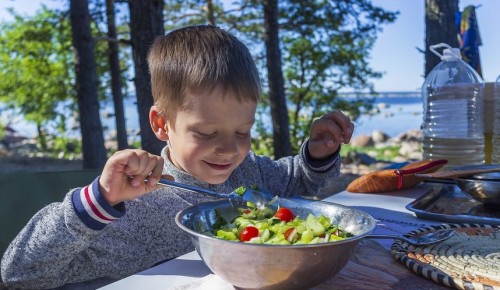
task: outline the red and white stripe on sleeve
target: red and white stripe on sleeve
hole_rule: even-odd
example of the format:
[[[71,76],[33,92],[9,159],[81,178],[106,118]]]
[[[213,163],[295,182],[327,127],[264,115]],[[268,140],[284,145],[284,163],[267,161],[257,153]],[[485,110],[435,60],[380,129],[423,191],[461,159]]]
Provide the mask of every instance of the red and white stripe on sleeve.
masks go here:
[[[125,207],[123,202],[113,207],[108,203],[99,191],[98,182],[99,178],[97,178],[89,185],[75,190],[72,195],[72,199],[75,210],[77,214],[84,223],[91,228],[97,230],[103,229],[106,225],[119,218],[125,214]]]

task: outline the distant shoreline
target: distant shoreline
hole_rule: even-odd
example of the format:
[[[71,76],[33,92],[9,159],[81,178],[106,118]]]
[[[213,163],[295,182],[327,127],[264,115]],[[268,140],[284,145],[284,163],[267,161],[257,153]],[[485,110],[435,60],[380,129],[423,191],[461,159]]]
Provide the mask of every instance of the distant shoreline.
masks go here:
[[[374,93],[366,92],[343,92],[339,93],[340,98],[341,97],[349,97],[347,98],[354,97],[374,97],[393,98],[412,97],[421,96],[421,91],[386,91],[384,92],[378,92]]]
[[[356,122],[356,127],[355,134],[369,134],[376,129],[381,131],[391,136],[413,129],[420,129],[422,107],[420,92],[381,92],[376,97],[375,106],[378,111],[370,112],[370,114],[361,116]],[[18,114],[8,117],[1,117],[7,113],[0,102],[0,118],[5,125],[7,119],[11,122],[10,126],[16,130],[21,135],[30,138],[36,137],[36,127],[32,124],[25,122]],[[129,138],[133,138],[139,129],[138,115],[136,107],[135,100],[131,98],[126,98],[124,102],[126,122],[126,127],[129,133]],[[115,128],[114,118],[110,117],[114,115],[113,105],[112,102],[101,102],[101,120],[103,127],[108,130],[106,134],[110,134]],[[69,131],[68,136],[76,136],[80,133],[76,131]],[[345,96],[344,94],[355,96],[354,93],[344,93],[340,96]],[[365,92],[365,97],[373,96],[373,94],[369,95]],[[72,126],[68,125],[68,128]]]

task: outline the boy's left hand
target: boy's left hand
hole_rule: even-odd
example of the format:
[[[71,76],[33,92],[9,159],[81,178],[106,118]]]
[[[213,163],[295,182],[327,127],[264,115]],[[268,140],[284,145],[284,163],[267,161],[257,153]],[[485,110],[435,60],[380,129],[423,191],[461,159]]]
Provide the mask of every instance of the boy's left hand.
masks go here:
[[[312,158],[317,159],[322,159],[327,157],[334,153],[338,150],[340,143],[348,144],[352,136],[354,129],[354,125],[349,118],[339,111],[334,111],[329,113],[314,121],[311,127],[310,133],[310,137],[308,146],[308,150]]]

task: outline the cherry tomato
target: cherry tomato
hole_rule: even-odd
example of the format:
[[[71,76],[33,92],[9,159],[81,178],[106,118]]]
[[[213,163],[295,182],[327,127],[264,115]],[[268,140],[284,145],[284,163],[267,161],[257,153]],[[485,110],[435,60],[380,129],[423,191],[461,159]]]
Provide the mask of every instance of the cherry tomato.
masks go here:
[[[275,216],[276,217],[282,221],[288,222],[292,221],[295,217],[295,216],[290,209],[282,207],[283,208],[279,208],[276,213]]]
[[[240,241],[244,241],[243,242],[251,240],[253,238],[258,236],[259,234],[259,230],[254,226],[248,226],[244,228],[240,234]]]

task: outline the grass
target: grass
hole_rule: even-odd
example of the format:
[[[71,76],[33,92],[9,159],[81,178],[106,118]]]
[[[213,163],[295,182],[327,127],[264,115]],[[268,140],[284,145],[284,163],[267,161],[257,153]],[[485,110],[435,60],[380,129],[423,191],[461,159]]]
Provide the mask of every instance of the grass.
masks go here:
[[[342,146],[340,153],[342,157],[346,157],[349,153],[353,152],[360,153],[364,153],[378,160],[392,160],[399,155],[399,151],[402,145],[387,146],[380,148],[372,146],[360,147],[362,146],[353,146],[348,144]]]

